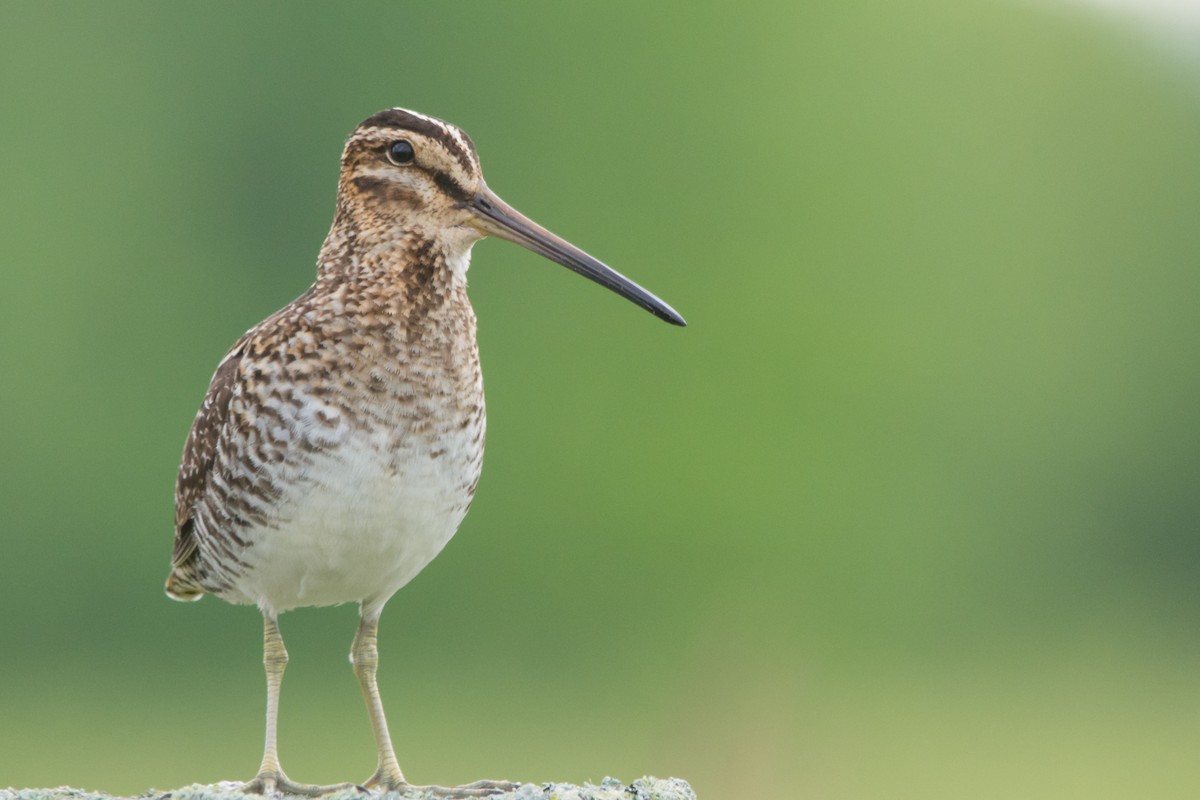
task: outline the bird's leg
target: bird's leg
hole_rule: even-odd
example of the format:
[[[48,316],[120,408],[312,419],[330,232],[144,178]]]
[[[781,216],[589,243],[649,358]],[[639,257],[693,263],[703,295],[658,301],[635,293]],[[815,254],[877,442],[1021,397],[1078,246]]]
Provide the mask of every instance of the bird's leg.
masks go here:
[[[270,614],[264,614],[264,664],[267,682],[267,705],[265,747],[262,763],[255,778],[241,787],[243,791],[266,795],[278,793],[314,796],[354,786],[348,783],[325,786],[295,783],[288,778],[280,766],[277,751],[277,720],[280,688],[288,657],[275,617]]]
[[[401,791],[407,788],[419,789],[437,795],[448,797],[482,797],[518,788],[518,784],[502,781],[480,781],[460,787],[412,786],[405,779],[395,756],[377,684],[378,652],[377,646],[378,614],[364,613],[352,647],[351,660],[360,684],[377,744],[377,770],[362,785],[366,787],[378,787],[386,791]]]
[[[394,753],[376,680],[378,665],[377,632],[378,628],[378,615],[363,614],[352,645],[351,660],[363,694],[377,747],[377,770],[363,785],[367,787],[380,786],[386,789],[397,789],[407,785]]]

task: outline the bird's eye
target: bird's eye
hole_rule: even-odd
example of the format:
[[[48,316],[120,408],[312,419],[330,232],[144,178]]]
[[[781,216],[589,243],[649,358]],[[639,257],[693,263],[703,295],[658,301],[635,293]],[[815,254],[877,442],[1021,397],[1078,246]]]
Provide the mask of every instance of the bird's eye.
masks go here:
[[[394,164],[400,165],[412,163],[415,157],[413,146],[408,140],[398,140],[390,145],[387,152],[389,160]]]

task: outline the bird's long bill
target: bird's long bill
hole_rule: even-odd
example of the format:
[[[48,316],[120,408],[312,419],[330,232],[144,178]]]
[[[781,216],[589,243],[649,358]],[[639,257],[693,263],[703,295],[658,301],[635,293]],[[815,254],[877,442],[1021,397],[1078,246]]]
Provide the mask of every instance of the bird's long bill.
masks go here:
[[[593,257],[537,224],[506,203],[485,186],[467,205],[476,215],[476,227],[483,232],[518,244],[568,268],[613,291],[665,321],[682,327],[687,323],[674,309],[657,297]]]

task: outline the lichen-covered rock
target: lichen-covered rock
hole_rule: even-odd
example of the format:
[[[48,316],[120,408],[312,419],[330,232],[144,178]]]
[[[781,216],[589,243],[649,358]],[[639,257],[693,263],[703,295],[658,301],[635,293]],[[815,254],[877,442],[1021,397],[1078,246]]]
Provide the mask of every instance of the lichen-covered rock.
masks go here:
[[[512,791],[493,795],[491,800],[696,800],[696,795],[687,782],[676,778],[660,779],[644,777],[627,786],[618,780],[606,777],[598,786],[589,784],[579,785],[565,783],[525,784]],[[67,787],[40,789],[0,789],[0,800],[263,800],[260,796],[241,792],[238,783],[228,782],[211,785],[198,784],[167,791],[152,790],[134,798],[124,798]],[[325,795],[325,800],[362,800],[367,797],[377,800],[444,800],[444,796],[437,797],[427,792],[416,790],[404,793],[365,793],[351,789]]]

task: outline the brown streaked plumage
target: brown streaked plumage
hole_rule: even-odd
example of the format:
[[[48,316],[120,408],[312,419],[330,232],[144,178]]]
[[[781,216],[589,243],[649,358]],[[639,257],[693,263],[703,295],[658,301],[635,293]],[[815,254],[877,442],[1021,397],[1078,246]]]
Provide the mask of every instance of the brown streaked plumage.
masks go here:
[[[176,599],[197,599],[205,594],[260,607],[264,617],[264,660],[268,682],[267,733],[262,765],[247,791],[316,794],[351,785],[315,786],[291,782],[278,764],[276,741],[278,693],[287,657],[276,621],[280,613],[301,606],[359,602],[361,619],[351,653],[377,743],[377,769],[365,785],[393,789],[408,786],[394,756],[376,683],[378,620],[385,602],[440,552],[468,511],[480,473],[486,425],[474,314],[465,292],[472,244],[487,234],[509,239],[591,278],[675,325],[684,321],[662,301],[516,212],[487,189],[471,139],[453,125],[403,109],[388,109],[368,118],[353,131],[343,151],[334,222],[319,255],[317,280],[303,295],[244,334],[220,363],[187,440],[177,483],[175,547],[166,591]],[[438,793],[474,796],[503,790],[507,783],[484,781],[451,789],[428,787]]]

